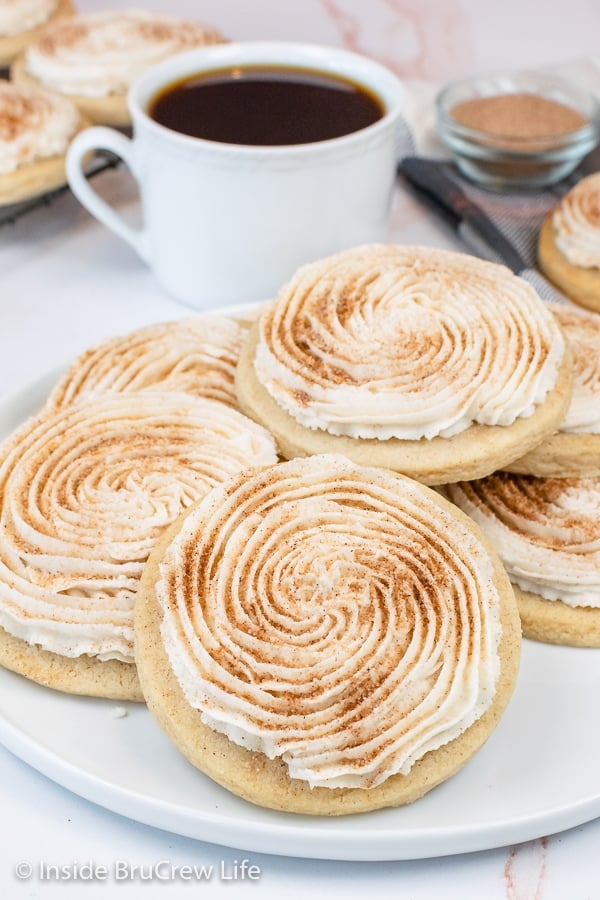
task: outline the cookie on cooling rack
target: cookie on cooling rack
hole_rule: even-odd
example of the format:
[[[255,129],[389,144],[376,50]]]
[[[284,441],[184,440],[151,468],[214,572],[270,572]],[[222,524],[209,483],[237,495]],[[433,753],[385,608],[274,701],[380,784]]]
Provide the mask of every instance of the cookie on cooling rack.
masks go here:
[[[10,0],[0,3],[0,67],[8,66],[39,34],[41,29],[58,18],[70,15],[74,12],[73,6],[70,0]]]
[[[360,464],[374,464],[401,472],[431,485],[485,475],[522,456],[558,428],[569,404],[572,376],[570,354],[558,324],[532,287],[507,269],[466,254],[432,248],[374,244],[353,249],[302,267],[261,315],[242,352],[235,379],[240,408],[272,431],[282,454],[289,458],[323,452],[341,452]]]
[[[499,553],[515,589],[524,636],[538,641],[584,647],[600,647],[600,520],[598,516],[600,505],[600,477],[572,478],[545,478],[500,472],[480,480],[446,486],[443,492],[477,523]]]
[[[573,360],[574,374],[572,398],[564,419],[557,432],[546,439],[522,458],[504,466],[509,471],[540,476],[573,477],[600,475],[600,315],[566,303],[548,305],[562,329],[570,346]]]
[[[65,159],[70,140],[87,125],[75,105],[68,99],[42,89],[15,85],[7,81],[0,80],[0,205],[8,205],[24,201],[62,186],[67,182]]]
[[[45,87],[69,97],[89,120],[96,123],[124,127],[131,124],[126,95],[131,84],[147,67],[170,56],[190,49],[224,41],[223,36],[214,28],[198,23],[139,9],[104,11],[77,15],[48,25],[11,64],[11,77],[15,82]]]
[[[257,805],[296,813],[344,815],[412,802],[458,771],[493,732],[512,694],[520,659],[521,633],[514,595],[502,564],[470,520],[426,486],[389,471],[358,466],[342,456],[323,455],[281,463],[222,484],[184,514],[160,540],[144,571],[134,611],[136,660],[148,708],[169,737],[196,767],[232,792]]]
[[[600,172],[582,179],[560,202],[554,211],[546,218],[541,227],[538,244],[538,259],[541,270],[566,296],[579,305],[600,313]]]
[[[66,692],[120,699],[143,700],[136,672],[133,645],[133,605],[144,563],[163,531],[190,505],[219,483],[248,466],[271,464],[277,459],[271,437],[262,428],[223,403],[178,392],[158,391],[105,395],[29,419],[0,445],[0,664],[39,683]]]

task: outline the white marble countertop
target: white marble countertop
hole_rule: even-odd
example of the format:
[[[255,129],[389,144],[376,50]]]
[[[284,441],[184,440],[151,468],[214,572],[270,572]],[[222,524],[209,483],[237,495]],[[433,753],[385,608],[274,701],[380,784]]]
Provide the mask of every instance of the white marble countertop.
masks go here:
[[[55,784],[0,747],[2,853],[0,857],[0,895],[5,899],[65,897],[64,882],[39,878],[39,863],[107,866],[108,879],[80,880],[76,897],[118,895],[128,899],[149,897],[168,884],[168,897],[212,895],[306,898],[345,898],[370,896],[416,900],[481,900],[583,900],[597,896],[599,877],[600,820],[528,843],[476,853],[412,861],[372,862],[317,861],[250,853],[179,837],[108,812]],[[552,65],[595,56],[600,25],[600,9],[594,0],[505,0],[501,4],[480,0],[270,0],[204,0],[200,4],[189,0],[144,0],[143,6],[208,20],[233,39],[292,39],[346,46],[387,63],[425,97],[435,84],[476,71]],[[0,228],[0,399],[104,337],[148,323],[185,314],[187,310],[162,293],[131,250],[94,221],[68,193],[14,225]],[[398,187],[390,238],[407,242],[459,247],[454,238]],[[126,213],[136,214],[135,190],[124,170],[99,175],[96,184]],[[212,878],[200,884],[174,877],[167,880],[143,878],[161,860],[174,864],[214,866]],[[110,874],[118,859],[143,868],[117,884]],[[246,859],[260,870],[258,879],[234,877],[235,862]],[[23,861],[35,867],[31,878],[19,880],[14,868]],[[106,6],[94,0],[78,0],[81,11]],[[110,6],[127,8],[133,4],[115,1]],[[519,746],[514,746],[515,764],[519,761]]]

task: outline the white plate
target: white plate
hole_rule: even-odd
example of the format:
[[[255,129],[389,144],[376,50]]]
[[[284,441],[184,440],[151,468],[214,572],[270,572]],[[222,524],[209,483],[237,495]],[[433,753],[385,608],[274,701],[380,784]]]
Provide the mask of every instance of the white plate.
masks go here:
[[[125,704],[127,715],[119,718],[115,702],[64,695],[39,686],[6,670],[0,670],[0,739],[9,750],[54,781],[109,810],[175,833],[252,852],[344,860],[381,860],[421,858],[481,850],[516,843],[572,827],[600,815],[600,768],[596,759],[600,738],[600,719],[596,714],[600,692],[600,651],[547,646],[526,641],[516,692],[499,726],[482,749],[460,773],[411,806],[340,818],[307,817],[271,812],[246,803],[217,786],[187,763],[167,740],[142,704]],[[9,432],[40,404],[57,376],[54,372],[0,403],[0,438]]]

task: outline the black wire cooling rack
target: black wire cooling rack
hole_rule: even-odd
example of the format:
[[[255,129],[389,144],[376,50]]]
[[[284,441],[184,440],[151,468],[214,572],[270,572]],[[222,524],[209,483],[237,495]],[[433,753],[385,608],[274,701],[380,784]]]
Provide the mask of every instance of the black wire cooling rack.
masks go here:
[[[56,189],[39,195],[31,199],[17,203],[0,206],[0,227],[14,224],[29,213],[43,207],[48,206],[57,198],[70,191],[66,184]],[[122,161],[112,154],[103,151],[97,153],[86,166],[86,176],[91,178],[107,170],[117,168]]]

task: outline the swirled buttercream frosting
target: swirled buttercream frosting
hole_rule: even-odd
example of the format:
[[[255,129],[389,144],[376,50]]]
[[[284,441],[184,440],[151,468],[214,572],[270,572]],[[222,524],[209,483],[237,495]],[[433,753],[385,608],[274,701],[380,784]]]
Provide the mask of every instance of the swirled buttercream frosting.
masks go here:
[[[231,318],[200,314],[175,321],[155,324],[105,341],[81,354],[72,364],[50,394],[46,405],[46,409],[55,409],[90,397],[109,392],[128,392],[144,390],[176,390],[210,398],[235,406],[234,374],[244,335],[244,329]]]
[[[381,469],[359,467],[340,455],[320,455],[279,464],[245,479],[234,479],[214,490],[189,513],[161,559],[156,595],[162,612],[161,633],[170,664],[190,706],[198,709],[203,722],[239,745],[285,761],[290,776],[315,786],[371,788],[397,773],[407,773],[415,761],[464,732],[491,705],[499,670],[499,598],[493,579],[491,559],[479,538],[425,487]]]
[[[60,0],[3,0],[0,4],[0,36],[7,36],[19,34],[30,30],[46,22],[55,13]]]
[[[600,434],[600,315],[565,304],[551,304],[550,308],[563,330],[572,349],[574,379],[572,396],[568,410],[559,430],[564,432],[590,434]]]
[[[505,268],[465,254],[431,248],[374,245],[354,249],[300,268],[262,317],[255,359],[256,376],[277,404],[305,427],[358,438],[407,439],[450,437],[475,424],[510,425],[519,417],[528,417],[555,385],[565,346],[560,330],[532,287]]]
[[[474,519],[491,541],[501,558],[512,582],[523,590],[550,600],[559,600],[572,607],[600,607],[600,477],[544,478],[500,472],[479,480],[446,486],[444,491],[449,498]]]
[[[90,656],[133,662],[133,605],[142,568],[159,535],[182,511],[220,482],[249,466],[272,464],[276,458],[272,440],[263,429],[223,403],[175,392],[108,395],[26,421],[0,448],[0,625],[13,636],[67,657]]]
[[[600,268],[600,173],[596,173],[584,178],[564,196],[552,215],[555,244],[572,265],[585,268]]]
[[[0,175],[7,175],[22,167],[46,158],[64,154],[71,139],[79,126],[80,116],[75,106],[67,99],[43,90],[13,84],[7,81],[0,81]]]
[[[205,25],[139,9],[121,11],[106,11],[77,15],[48,24],[38,38],[29,45],[26,51],[26,71],[45,85],[62,93],[93,97],[99,97],[126,92],[133,80],[149,66],[170,56],[196,47],[223,42],[224,38],[214,29]]]

